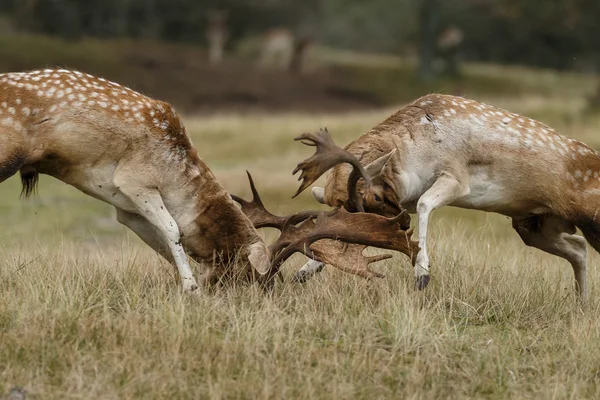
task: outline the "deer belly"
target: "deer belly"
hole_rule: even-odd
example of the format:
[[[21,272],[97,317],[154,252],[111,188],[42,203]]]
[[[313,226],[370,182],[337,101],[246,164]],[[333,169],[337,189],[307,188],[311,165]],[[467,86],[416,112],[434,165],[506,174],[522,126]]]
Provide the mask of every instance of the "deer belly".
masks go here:
[[[527,198],[515,192],[501,182],[490,180],[483,181],[471,180],[470,193],[466,196],[455,201],[450,205],[458,207],[499,213],[507,216],[543,214],[551,211],[535,198]]]
[[[450,205],[466,208],[470,208],[482,210],[496,211],[498,208],[502,208],[508,205],[511,201],[511,197],[505,187],[501,184],[497,182],[471,182],[470,189],[470,193],[466,196],[455,201]]]

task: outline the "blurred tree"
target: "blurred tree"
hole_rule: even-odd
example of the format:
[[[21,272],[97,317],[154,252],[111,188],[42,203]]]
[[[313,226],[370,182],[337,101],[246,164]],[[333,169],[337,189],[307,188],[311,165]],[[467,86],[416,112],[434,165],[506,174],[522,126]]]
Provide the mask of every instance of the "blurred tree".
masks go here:
[[[367,2],[360,0],[329,0],[322,5],[322,39],[328,44],[338,47],[374,52],[412,52],[418,45],[418,32],[419,22],[417,18],[420,2],[419,0],[371,0]]]
[[[49,34],[74,39],[84,36],[109,37],[134,37],[207,44],[206,34],[208,9],[228,10],[228,45],[233,46],[241,39],[259,34],[271,28],[284,27],[293,31],[296,36],[313,38],[318,42],[331,46],[364,51],[412,54],[418,47],[421,59],[420,74],[424,79],[430,77],[433,72],[435,42],[439,27],[455,25],[466,33],[460,49],[464,59],[496,62],[528,64],[558,68],[584,68],[589,70],[600,69],[600,23],[600,1],[595,0],[362,0],[82,0],[1,0],[0,13],[12,16],[12,25],[21,31]],[[303,46],[297,46],[300,55]]]
[[[435,54],[435,40],[438,23],[439,23],[440,9],[438,0],[423,0],[420,11],[420,54],[419,75],[422,80],[429,81],[434,77],[434,70],[433,66]]]

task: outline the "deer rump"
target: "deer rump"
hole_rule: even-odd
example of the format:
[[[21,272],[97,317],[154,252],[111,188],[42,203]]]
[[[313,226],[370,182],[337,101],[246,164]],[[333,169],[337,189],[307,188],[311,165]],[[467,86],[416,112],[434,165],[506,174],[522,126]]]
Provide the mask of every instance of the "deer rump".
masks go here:
[[[419,248],[417,242],[410,239],[414,231],[410,227],[410,217],[404,209],[395,218],[387,218],[377,214],[364,212],[361,198],[357,190],[357,183],[362,177],[366,185],[370,184],[370,180],[359,161],[351,154],[334,144],[328,130],[324,129],[315,134],[306,133],[296,138],[305,144],[317,147],[314,155],[298,164],[293,174],[302,171],[299,180],[304,180],[294,196],[295,197],[332,167],[341,163],[348,163],[354,166],[348,180],[348,192],[350,201],[342,207],[327,211],[309,210],[286,216],[277,216],[267,210],[258,193],[251,175],[247,172],[253,197],[250,202],[234,195],[230,196],[240,205],[243,212],[257,229],[270,227],[278,229],[280,234],[277,240],[269,246],[272,257],[270,279],[278,274],[282,264],[293,254],[299,252],[313,259],[333,266],[341,270],[366,278],[384,277],[369,268],[372,263],[391,258],[391,254],[367,256],[362,253],[369,246],[398,251],[407,255],[414,265]]]

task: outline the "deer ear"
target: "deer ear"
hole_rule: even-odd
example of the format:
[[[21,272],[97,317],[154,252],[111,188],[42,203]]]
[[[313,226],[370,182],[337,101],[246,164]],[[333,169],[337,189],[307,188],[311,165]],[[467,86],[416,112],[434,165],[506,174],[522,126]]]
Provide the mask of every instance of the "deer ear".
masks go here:
[[[248,260],[253,268],[261,275],[265,275],[270,271],[271,267],[271,259],[269,250],[263,242],[259,241],[260,242],[256,242],[249,246],[249,251]]]
[[[393,149],[392,151],[382,156],[368,164],[365,169],[370,178],[374,180],[375,179],[383,176],[385,171],[387,168],[392,169],[392,163],[391,161],[394,154],[396,153],[397,149]]]
[[[312,191],[312,194],[316,201],[317,201],[321,204],[325,204],[324,188],[320,187],[313,187],[311,191]]]

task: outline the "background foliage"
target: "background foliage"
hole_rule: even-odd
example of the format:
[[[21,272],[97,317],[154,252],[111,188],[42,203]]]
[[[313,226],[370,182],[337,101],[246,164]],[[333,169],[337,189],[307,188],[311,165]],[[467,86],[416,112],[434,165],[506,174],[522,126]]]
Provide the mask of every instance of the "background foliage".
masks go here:
[[[466,60],[525,64],[550,67],[597,70],[600,64],[600,45],[597,39],[600,35],[600,3],[595,0],[463,0],[428,1],[412,0],[307,0],[303,1],[285,0],[2,0],[0,10],[11,22],[11,28],[18,31],[56,35],[71,39],[89,36],[105,38],[124,37],[159,39],[204,44],[207,11],[215,9],[228,10],[230,47],[245,37],[254,35],[273,27],[283,26],[315,36],[321,43],[333,47],[375,52],[414,53],[419,43],[419,12],[434,14],[434,28],[437,32],[449,25],[459,26],[467,33],[461,54]]]

